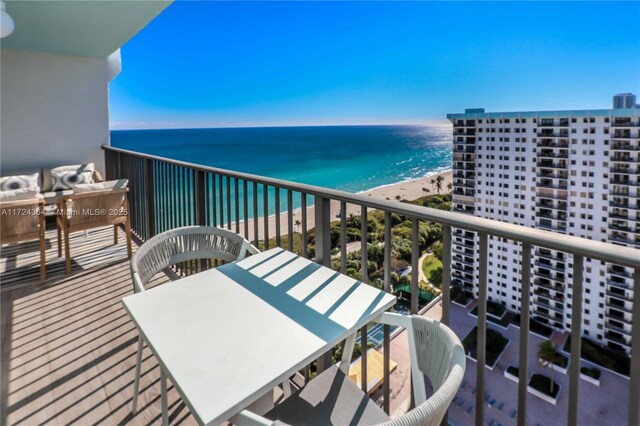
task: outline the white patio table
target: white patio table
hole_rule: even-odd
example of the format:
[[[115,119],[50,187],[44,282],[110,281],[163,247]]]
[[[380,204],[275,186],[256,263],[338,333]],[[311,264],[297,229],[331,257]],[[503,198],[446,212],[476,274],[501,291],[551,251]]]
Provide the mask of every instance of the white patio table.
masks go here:
[[[124,307],[195,418],[200,424],[220,424],[235,415],[341,341],[353,336],[359,328],[375,319],[396,303],[396,297],[284,250],[276,248],[218,268],[209,270],[123,298]]]

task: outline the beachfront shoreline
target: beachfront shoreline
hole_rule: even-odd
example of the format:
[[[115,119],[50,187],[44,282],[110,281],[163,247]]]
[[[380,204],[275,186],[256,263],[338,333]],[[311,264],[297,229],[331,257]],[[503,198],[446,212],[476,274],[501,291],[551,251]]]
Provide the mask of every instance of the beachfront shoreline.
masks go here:
[[[390,201],[414,200],[427,195],[437,194],[437,190],[431,181],[440,175],[444,178],[440,193],[445,194],[449,192],[447,188],[452,181],[452,170],[441,172],[436,172],[423,177],[387,185],[380,186],[357,194]],[[340,201],[330,201],[330,215],[332,221],[339,219]],[[307,230],[314,228],[315,224],[314,205],[307,206]],[[288,227],[288,211],[280,213],[280,223],[281,235],[286,235]],[[269,238],[275,237],[276,215],[269,215],[268,218]],[[361,210],[360,206],[348,204],[346,214],[361,215]],[[292,211],[292,224],[302,220],[302,211],[300,207]],[[258,218],[258,240],[262,240],[264,236],[264,218]],[[244,236],[253,242],[254,238],[254,219],[250,219],[248,225],[250,235]],[[294,230],[300,232],[299,226],[293,226]],[[244,229],[244,224],[242,220],[240,230]]]

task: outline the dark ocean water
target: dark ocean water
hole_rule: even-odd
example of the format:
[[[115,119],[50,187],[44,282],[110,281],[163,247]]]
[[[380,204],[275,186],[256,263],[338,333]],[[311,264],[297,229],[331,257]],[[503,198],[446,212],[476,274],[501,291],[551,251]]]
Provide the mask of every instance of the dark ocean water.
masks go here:
[[[127,130],[111,131],[111,145],[169,158],[298,182],[354,192],[358,192],[449,169],[452,163],[451,129],[442,127],[412,126],[324,126],[318,127],[217,128],[209,129]]]

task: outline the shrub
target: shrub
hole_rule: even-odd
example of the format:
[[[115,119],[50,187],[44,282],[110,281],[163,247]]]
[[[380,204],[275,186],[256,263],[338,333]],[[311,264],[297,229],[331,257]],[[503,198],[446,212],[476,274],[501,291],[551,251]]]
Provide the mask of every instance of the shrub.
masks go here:
[[[601,370],[597,368],[595,368],[581,367],[580,372],[585,375],[593,378],[597,380],[599,380],[601,375]]]
[[[560,386],[556,382],[552,381],[549,377],[539,374],[533,374],[529,383],[529,386],[553,398],[557,398],[559,392]],[[551,388],[553,384],[553,389]]]

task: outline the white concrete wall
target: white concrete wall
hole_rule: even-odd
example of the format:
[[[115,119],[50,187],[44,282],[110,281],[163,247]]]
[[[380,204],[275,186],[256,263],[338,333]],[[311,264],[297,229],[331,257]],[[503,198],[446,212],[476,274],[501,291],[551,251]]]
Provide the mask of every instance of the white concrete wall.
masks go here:
[[[109,143],[108,83],[120,70],[120,51],[116,52],[106,59],[69,56],[38,52],[1,49],[0,68],[1,89],[0,174],[9,175],[14,171],[79,163],[94,162],[100,171],[104,171],[104,156],[100,146]]]

